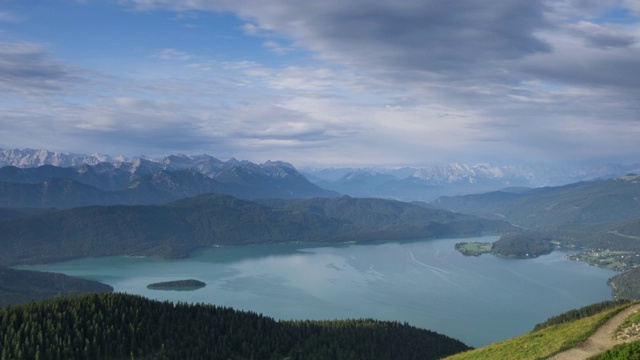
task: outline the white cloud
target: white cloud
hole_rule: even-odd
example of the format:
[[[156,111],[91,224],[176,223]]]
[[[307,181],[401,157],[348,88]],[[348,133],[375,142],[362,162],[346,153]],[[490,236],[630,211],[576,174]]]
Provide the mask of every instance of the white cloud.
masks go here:
[[[275,41],[270,40],[265,42],[262,44],[273,52],[281,55],[290,52],[294,50],[292,49],[294,48],[285,46]]]
[[[242,25],[242,30],[243,30],[245,34],[252,36],[256,36],[260,34],[261,32],[260,28],[257,26],[251,23],[246,23]]]
[[[164,49],[160,51],[159,51],[156,56],[161,59],[165,60],[169,60],[186,61],[193,59],[194,57],[193,55],[186,52],[175,49]]]
[[[47,47],[31,43],[0,43],[0,89],[27,103],[10,103],[0,110],[0,120],[11,135],[19,136],[20,129],[7,123],[12,119],[29,120],[28,128],[54,143],[55,137],[39,133],[36,125],[56,121],[58,139],[81,138],[92,151],[108,152],[108,148],[150,149],[161,154],[171,152],[207,152],[219,157],[232,156],[261,160],[278,158],[296,163],[417,165],[447,161],[550,160],[563,153],[566,159],[584,160],[596,157],[640,156],[635,136],[640,132],[640,110],[636,104],[640,94],[640,67],[639,22],[610,23],[601,19],[625,1],[539,1],[479,2],[474,0],[432,1],[376,1],[370,0],[307,2],[294,1],[134,0],[121,2],[128,10],[207,11],[234,13],[240,20],[240,31],[280,56],[225,60],[195,46],[163,45],[138,67],[113,74],[88,73],[52,57]],[[46,99],[57,106],[38,108],[36,98],[24,100],[25,94]],[[635,2],[625,2],[636,11]]]

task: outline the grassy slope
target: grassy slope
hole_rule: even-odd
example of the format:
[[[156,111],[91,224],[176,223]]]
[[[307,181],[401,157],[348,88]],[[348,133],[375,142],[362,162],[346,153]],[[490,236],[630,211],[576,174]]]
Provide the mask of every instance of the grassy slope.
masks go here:
[[[591,335],[607,320],[630,305],[624,305],[612,310],[608,310],[576,321],[554,325],[538,331],[533,331],[521,336],[513,338],[481,348],[473,350],[446,358],[448,360],[459,360],[472,359],[477,360],[510,359],[529,360],[547,358],[561,351],[571,348],[579,343],[584,341]]]

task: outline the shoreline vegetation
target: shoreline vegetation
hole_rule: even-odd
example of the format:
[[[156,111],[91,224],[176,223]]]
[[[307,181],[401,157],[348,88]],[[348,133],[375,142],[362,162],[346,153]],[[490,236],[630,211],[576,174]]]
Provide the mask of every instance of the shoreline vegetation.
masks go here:
[[[492,247],[492,243],[488,242],[461,242],[455,244],[455,249],[461,253],[466,256],[479,256],[483,254],[491,253]]]
[[[168,290],[191,291],[196,290],[205,287],[207,284],[201,281],[192,279],[186,280],[181,280],[161,282],[154,283],[147,285],[147,288],[153,290]]]
[[[539,256],[548,254],[558,247],[557,243],[533,233],[508,233],[503,235],[496,241],[492,243],[482,242],[461,242],[455,244],[455,249],[466,256],[478,256],[488,253],[496,256],[514,259],[524,259],[535,258]]]
[[[608,280],[607,284],[611,287],[612,299],[640,299],[640,254],[634,251],[628,251],[601,249],[585,249],[581,252],[573,253],[566,256],[566,260],[578,261],[604,269],[620,272]],[[461,242],[455,244],[455,249],[465,256],[478,256],[485,254],[514,259],[528,259],[548,254],[562,246],[560,242],[537,238],[529,238],[518,233],[515,238],[511,233],[503,236],[497,241],[492,243],[484,242]],[[506,236],[507,240],[503,241]]]

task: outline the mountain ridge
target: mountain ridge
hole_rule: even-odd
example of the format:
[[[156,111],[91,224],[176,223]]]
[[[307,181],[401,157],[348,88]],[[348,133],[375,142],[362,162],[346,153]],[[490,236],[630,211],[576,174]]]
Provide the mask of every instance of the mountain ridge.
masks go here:
[[[560,186],[536,188],[527,191],[513,192],[498,191],[479,194],[474,194],[458,196],[443,196],[431,202],[433,206],[453,211],[477,215],[489,218],[499,218],[507,220],[519,226],[530,228],[556,227],[563,224],[594,224],[606,222],[628,220],[640,215],[640,175],[627,175],[618,178],[587,181]]]
[[[111,206],[92,206],[0,219],[0,246],[3,250],[0,254],[0,264],[8,265],[45,263],[81,257],[94,257],[114,255],[138,255],[168,257],[186,257],[194,250],[202,247],[299,242],[329,243],[387,241],[472,236],[487,233],[495,234],[513,230],[511,225],[501,221],[480,219],[474,216],[457,214],[390,200],[341,198],[298,200],[275,200],[249,201],[226,195],[206,194],[161,205]]]
[[[212,178],[218,177],[223,172],[233,167],[240,167],[254,172],[258,169],[266,176],[274,177],[286,175],[285,169],[294,169],[315,185],[337,193],[353,196],[391,198],[408,201],[413,200],[430,201],[442,195],[459,195],[494,191],[510,187],[523,187],[534,188],[546,186],[556,186],[600,178],[606,179],[620,176],[630,173],[640,173],[640,163],[626,165],[614,164],[605,164],[579,167],[575,166],[520,165],[496,165],[486,162],[480,162],[475,164],[453,163],[421,167],[383,168],[379,167],[315,168],[305,167],[297,169],[291,164],[280,161],[269,161],[259,164],[233,158],[223,161],[209,155],[191,155],[177,154],[155,159],[142,156],[129,159],[122,156],[114,157],[100,154],[86,155],[70,153],[51,152],[46,150],[22,149],[0,150],[0,166],[32,167],[46,165],[55,165],[61,167],[88,165],[96,166],[105,162],[115,164],[125,170],[138,173],[150,172],[150,169],[172,171],[193,169]]]
[[[206,155],[194,157],[172,155],[159,162],[139,158],[129,162],[103,162],[93,165],[85,163],[69,167],[50,165],[21,168],[11,165],[0,168],[0,207],[67,208],[95,205],[110,205],[157,204],[207,193],[220,193],[248,199],[271,198],[291,198],[334,197],[340,194],[318,187],[310,182],[289,163],[269,161],[259,165],[234,159],[224,162]]]

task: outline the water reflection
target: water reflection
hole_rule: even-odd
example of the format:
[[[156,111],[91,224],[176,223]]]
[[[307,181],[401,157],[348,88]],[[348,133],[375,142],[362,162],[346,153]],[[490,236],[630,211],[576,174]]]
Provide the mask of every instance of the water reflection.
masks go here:
[[[615,273],[566,260],[560,252],[530,260],[507,260],[487,255],[466,258],[454,250],[455,239],[414,242],[332,246],[282,245],[206,249],[187,259],[169,260],[117,257],[78,260],[32,268],[69,274],[106,282],[117,290],[163,300],[212,303],[256,312],[281,319],[324,319],[369,317],[378,319],[404,321],[458,338],[473,346],[480,346],[528,331],[537,323],[563,311],[611,298],[606,280]],[[205,288],[189,292],[163,292],[146,289],[148,283],[194,278],[208,284]],[[464,241],[491,241],[496,238],[483,238]]]

